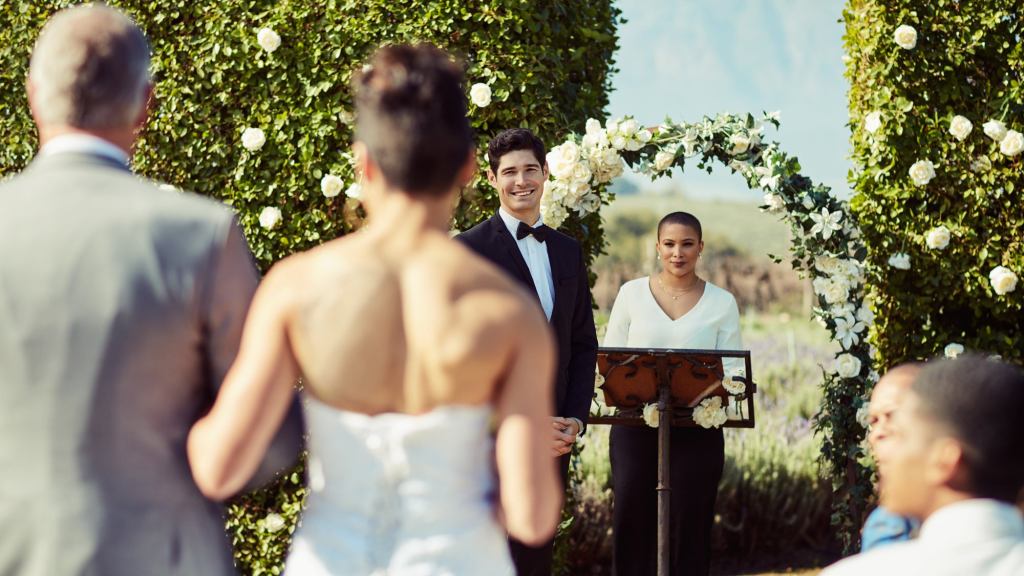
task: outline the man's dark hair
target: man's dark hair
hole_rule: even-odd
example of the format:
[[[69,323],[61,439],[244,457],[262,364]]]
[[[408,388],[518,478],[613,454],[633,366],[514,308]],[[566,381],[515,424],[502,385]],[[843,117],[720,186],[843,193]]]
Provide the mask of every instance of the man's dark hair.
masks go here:
[[[942,359],[929,362],[921,371],[911,388],[918,398],[922,411],[962,444],[970,492],[975,496],[1013,503],[1024,485],[1024,371],[1010,364],[969,353],[954,359]]]
[[[508,153],[519,150],[531,150],[541,166],[545,165],[546,150],[542,141],[530,130],[523,128],[513,128],[502,131],[489,142],[488,149],[488,161],[492,172],[497,173],[501,158]]]
[[[407,192],[438,196],[449,191],[473,144],[472,132],[467,117],[467,101],[462,70],[446,53],[429,44],[393,45],[378,50],[367,67],[355,77],[354,86],[357,115],[356,139],[365,145],[371,158],[380,167],[387,184]]]
[[[660,221],[657,228],[657,234],[659,241],[661,236],[661,232],[664,226],[675,224],[686,226],[691,228],[697,232],[698,240],[702,240],[702,229],[700,221],[692,214],[687,212],[677,211],[665,215]]]

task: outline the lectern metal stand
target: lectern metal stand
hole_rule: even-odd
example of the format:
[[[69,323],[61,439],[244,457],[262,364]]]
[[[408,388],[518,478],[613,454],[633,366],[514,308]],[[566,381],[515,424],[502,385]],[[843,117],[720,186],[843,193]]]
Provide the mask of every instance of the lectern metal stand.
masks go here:
[[[669,543],[670,533],[670,433],[673,426],[695,426],[692,416],[693,408],[703,400],[712,396],[723,396],[726,401],[729,395],[721,386],[724,373],[722,358],[738,358],[744,361],[745,376],[739,378],[746,386],[743,393],[735,396],[738,413],[723,426],[750,428],[754,426],[753,395],[757,386],[753,383],[749,351],[600,348],[598,355],[598,371],[606,378],[602,388],[608,406],[624,409],[640,408],[645,404],[656,402],[659,414],[658,431],[658,473],[657,477],[658,513],[657,576],[668,576],[671,563]],[[589,424],[629,425],[642,426],[647,424],[639,416],[615,416],[590,417]]]

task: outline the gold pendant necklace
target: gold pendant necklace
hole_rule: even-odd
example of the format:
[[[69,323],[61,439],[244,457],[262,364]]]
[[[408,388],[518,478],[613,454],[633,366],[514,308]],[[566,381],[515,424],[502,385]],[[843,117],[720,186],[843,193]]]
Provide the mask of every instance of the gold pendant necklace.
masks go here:
[[[677,301],[679,297],[695,290],[700,282],[700,278],[696,279],[692,286],[679,291],[675,291],[671,290],[664,285],[659,275],[656,279],[657,279],[659,285],[665,293],[671,297],[673,301]]]

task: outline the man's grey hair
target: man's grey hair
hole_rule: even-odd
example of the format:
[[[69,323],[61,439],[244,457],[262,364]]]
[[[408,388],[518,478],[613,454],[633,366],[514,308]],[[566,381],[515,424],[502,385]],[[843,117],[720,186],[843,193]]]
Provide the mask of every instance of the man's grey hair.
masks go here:
[[[57,13],[45,26],[33,50],[28,78],[34,88],[34,111],[39,124],[51,126],[69,126],[85,130],[117,129],[132,126],[146,104],[147,89],[151,82],[149,45],[143,33],[128,16],[115,9],[100,4],[74,7]]]

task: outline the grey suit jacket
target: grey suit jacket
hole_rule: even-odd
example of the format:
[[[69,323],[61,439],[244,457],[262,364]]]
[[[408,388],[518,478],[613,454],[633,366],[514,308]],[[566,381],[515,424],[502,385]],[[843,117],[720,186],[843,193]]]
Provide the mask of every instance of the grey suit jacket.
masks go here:
[[[213,200],[160,189],[132,175],[123,165],[94,155],[63,153],[38,158],[20,175],[0,186],[0,576],[69,576],[218,575],[234,573],[221,505],[205,500],[192,481],[184,444],[191,424],[207,410],[236,353],[244,317],[259,276],[231,211]],[[293,462],[300,448],[301,423],[294,409],[264,464],[263,480]]]

